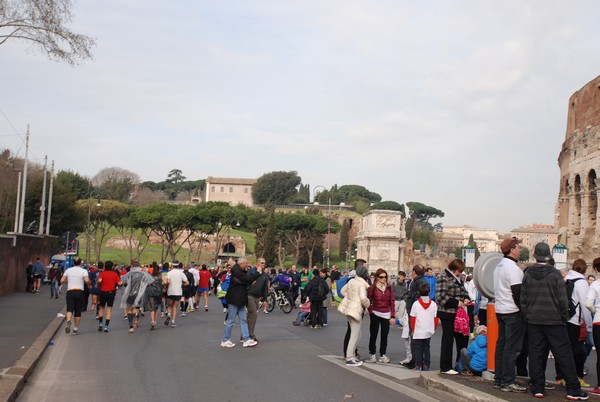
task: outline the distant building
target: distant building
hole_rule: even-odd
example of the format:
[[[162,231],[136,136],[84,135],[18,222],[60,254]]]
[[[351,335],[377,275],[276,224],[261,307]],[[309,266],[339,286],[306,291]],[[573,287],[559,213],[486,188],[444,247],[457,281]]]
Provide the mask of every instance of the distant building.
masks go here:
[[[510,237],[517,237],[518,239],[522,239],[523,243],[520,246],[525,247],[530,250],[530,256],[529,261],[534,261],[533,255],[533,251],[537,243],[542,242],[547,243],[552,248],[558,243],[559,231],[553,225],[541,224],[532,224],[526,225],[511,230]]]
[[[498,252],[498,231],[493,229],[478,228],[468,225],[462,226],[446,226],[444,227],[439,247],[447,252],[452,252],[458,247],[462,247],[468,244],[469,238],[472,234],[480,253],[494,252]]]
[[[217,201],[226,202],[233,206],[240,204],[251,206],[253,205],[252,194],[252,187],[257,181],[257,179],[231,178],[220,178],[209,176],[206,180],[204,195],[204,202]]]

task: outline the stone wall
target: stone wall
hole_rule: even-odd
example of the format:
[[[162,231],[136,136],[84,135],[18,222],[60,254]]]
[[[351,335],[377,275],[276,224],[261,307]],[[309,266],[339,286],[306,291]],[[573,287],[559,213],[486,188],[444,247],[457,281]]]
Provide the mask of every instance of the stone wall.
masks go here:
[[[600,188],[596,170],[600,169],[600,76],[592,81],[573,94],[569,100],[567,129],[564,142],[558,158],[558,163],[560,170],[560,177],[559,194],[555,211],[555,225],[559,232],[559,242],[565,244],[568,250],[568,261],[570,262],[577,258],[584,258],[589,264],[595,258],[600,256],[600,228],[597,224],[599,212],[598,203]]]
[[[15,292],[21,292],[25,291],[27,282],[25,274],[25,268],[30,261],[34,261],[39,256],[41,261],[46,265],[48,265],[52,256],[57,244],[58,238],[51,236],[39,236],[21,234],[17,235],[0,235],[0,296]]]

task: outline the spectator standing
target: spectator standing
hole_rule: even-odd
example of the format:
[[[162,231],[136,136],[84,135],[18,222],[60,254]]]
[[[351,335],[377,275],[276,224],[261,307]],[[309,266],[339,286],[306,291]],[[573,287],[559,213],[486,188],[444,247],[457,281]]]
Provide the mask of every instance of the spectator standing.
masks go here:
[[[360,339],[361,331],[361,326],[364,310],[371,305],[367,296],[368,283],[366,281],[369,275],[365,265],[360,265],[355,269],[356,277],[348,282],[346,286],[343,287],[341,291],[344,297],[338,308],[339,311],[346,316],[350,329],[350,335],[347,347],[345,352],[346,360],[346,365],[354,367],[360,366],[364,363],[358,360],[355,355],[357,346]]]
[[[588,394],[582,391],[577,375],[573,354],[570,344],[566,325],[569,307],[567,298],[565,282],[560,272],[548,263],[552,258],[549,246],[545,243],[537,243],[534,250],[534,257],[537,262],[526,270],[522,281],[522,288],[520,294],[520,301],[527,327],[529,339],[529,368],[531,393],[536,397],[543,398],[545,390],[545,371],[549,349],[554,357],[557,368],[562,374],[566,383],[567,399],[572,400],[585,400],[589,398]]]
[[[461,279],[461,275],[465,268],[464,262],[459,259],[453,259],[437,281],[436,293],[438,308],[438,316],[441,322],[442,332],[440,359],[440,371],[444,374],[455,375],[459,373],[453,367],[453,344],[456,343],[456,362],[458,361],[461,349],[468,346],[469,337],[455,331],[454,325],[458,309],[465,307],[470,301],[468,294]]]
[[[51,267],[48,273],[48,279],[50,282],[50,287],[51,293],[50,298],[58,299],[60,290],[60,280],[62,275],[60,270],[58,267],[56,262],[53,262]]]
[[[430,300],[435,301],[436,299],[436,289],[437,279],[431,267],[427,267],[425,273],[425,279],[426,279],[428,283],[430,288],[430,292],[429,296]]]
[[[32,269],[33,281],[33,293],[39,293],[40,288],[42,283],[42,279],[45,274],[45,269],[44,264],[40,261],[40,257],[37,257],[36,261],[33,265]]]
[[[255,330],[259,309],[266,300],[268,295],[268,276],[265,272],[261,272],[248,288],[248,310],[247,315],[249,335],[255,342],[259,342],[255,334]],[[256,265],[264,268],[266,266],[266,262],[264,258],[258,258],[256,264]],[[257,269],[253,267],[251,274],[254,275],[257,273]]]
[[[419,288],[420,299],[412,305],[410,317],[411,323],[411,327],[414,328],[413,335],[413,340],[415,347],[415,370],[420,371],[429,371],[431,362],[430,349],[430,341],[437,327],[439,320],[437,316],[438,309],[436,303],[429,298],[430,291],[428,283],[422,283]]]
[[[311,315],[310,319],[312,328],[323,328],[323,303],[327,298],[329,294],[329,289],[327,284],[318,268],[314,268],[312,274],[312,278],[306,286],[305,288],[305,292],[311,303]]]
[[[517,265],[521,249],[520,245],[521,241],[515,237],[503,240],[500,247],[504,257],[496,267],[494,271],[494,289],[496,316],[498,324],[498,335],[495,353],[495,368],[494,387],[506,392],[526,392],[526,388],[516,383],[516,367],[515,363],[522,350],[526,327],[520,307],[520,297],[523,272]]]
[[[370,362],[389,363],[390,359],[386,356],[389,330],[391,324],[395,323],[395,301],[393,289],[388,282],[388,276],[386,270],[379,268],[375,274],[375,281],[368,289],[367,295],[370,302],[369,310],[370,322],[370,331],[369,344]],[[381,332],[379,354],[379,359],[376,355],[376,345],[378,334],[381,328]]]

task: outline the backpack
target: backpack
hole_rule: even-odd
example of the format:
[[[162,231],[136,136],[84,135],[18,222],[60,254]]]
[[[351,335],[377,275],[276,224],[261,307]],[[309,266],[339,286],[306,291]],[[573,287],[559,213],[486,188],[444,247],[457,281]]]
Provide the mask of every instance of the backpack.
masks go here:
[[[194,286],[194,282],[195,283],[193,274],[191,273],[187,270],[184,271],[184,272],[188,282],[190,287]]]
[[[317,293],[317,299],[321,300],[326,298],[328,293],[329,293],[329,288],[327,284],[324,280],[320,280],[319,283]]]
[[[584,279],[582,278],[577,278],[575,279],[570,279],[566,280],[566,288],[568,303],[568,317],[569,319],[573,317],[577,312],[580,306],[580,303],[575,304],[573,301],[572,297],[574,289],[575,283],[579,280]]]
[[[162,284],[162,278],[157,278],[159,279],[155,279],[152,283],[148,285],[147,290],[147,296],[152,297],[158,297],[162,296],[163,285]]]
[[[346,285],[351,278],[348,276],[344,276],[335,282],[336,288],[336,293],[340,300],[344,297],[341,292],[342,288]]]
[[[282,274],[279,279],[279,281],[280,285],[285,287],[290,286],[290,279],[288,275]]]
[[[221,283],[217,286],[217,297],[220,298],[224,298],[229,288],[230,282],[230,278],[231,278],[229,274],[224,274],[226,275],[223,275],[221,279],[222,279]]]

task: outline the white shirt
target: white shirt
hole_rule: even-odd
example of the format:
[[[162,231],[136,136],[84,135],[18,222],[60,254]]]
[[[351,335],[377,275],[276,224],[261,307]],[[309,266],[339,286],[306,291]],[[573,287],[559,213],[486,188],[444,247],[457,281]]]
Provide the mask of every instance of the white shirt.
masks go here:
[[[494,287],[495,305],[496,313],[505,314],[517,313],[520,309],[514,302],[511,286],[521,284],[523,279],[523,272],[514,261],[508,258],[503,258],[494,271]]]
[[[466,289],[470,299],[473,301],[475,301],[477,296],[477,290],[475,286],[474,280],[473,279],[469,281],[465,281],[464,285]]]
[[[88,271],[83,268],[79,266],[74,266],[69,268],[64,272],[64,276],[66,276],[68,285],[67,290],[74,290],[72,289],[84,290],[84,282],[85,282],[84,278],[89,278]]]
[[[590,286],[588,291],[586,307],[594,314],[593,322],[596,323],[600,322],[600,313],[595,313],[600,310],[600,281],[596,280]]]
[[[182,286],[183,282],[187,282],[187,278],[184,273],[182,269],[175,268],[177,269],[173,269],[167,273],[167,278],[169,281],[167,292],[167,296],[183,296]]]
[[[568,320],[568,322],[576,325],[580,325],[584,319],[591,332],[591,327],[592,317],[590,311],[584,307],[587,301],[589,286],[584,275],[574,270],[569,270],[568,274],[566,275],[565,280],[580,279],[575,282],[572,297],[573,302],[576,306],[579,303],[576,314]]]
[[[427,339],[432,337],[435,332],[435,319],[437,315],[438,306],[435,302],[431,301],[431,303],[427,309],[424,308],[418,300],[413,305],[409,315],[416,318],[414,331],[413,332],[413,339]]]
[[[189,272],[192,273],[194,280],[195,286],[198,286],[199,281],[200,277],[199,274],[199,270],[195,268],[189,268]]]

